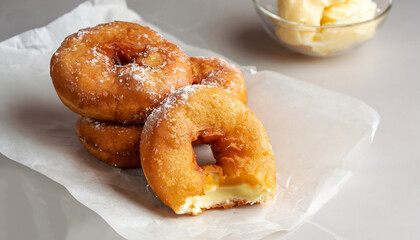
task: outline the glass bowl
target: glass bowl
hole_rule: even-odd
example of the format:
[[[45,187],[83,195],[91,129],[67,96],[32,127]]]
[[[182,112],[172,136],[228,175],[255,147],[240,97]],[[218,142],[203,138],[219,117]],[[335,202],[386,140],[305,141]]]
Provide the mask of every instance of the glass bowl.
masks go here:
[[[372,19],[365,21],[349,24],[315,26],[289,21],[279,16],[278,11],[277,0],[253,0],[256,9],[266,32],[277,42],[283,46],[293,51],[306,55],[323,57],[341,55],[350,51],[358,47],[374,36],[377,28],[380,27],[387,16],[392,4],[392,0],[372,0],[377,4],[377,9],[375,15]]]

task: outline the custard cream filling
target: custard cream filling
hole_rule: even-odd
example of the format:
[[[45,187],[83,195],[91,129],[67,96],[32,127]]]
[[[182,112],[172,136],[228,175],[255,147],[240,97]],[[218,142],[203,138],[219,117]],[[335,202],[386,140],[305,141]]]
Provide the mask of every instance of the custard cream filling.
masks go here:
[[[297,1],[293,0],[278,0],[279,16],[290,21],[313,26],[332,26],[346,24],[351,24],[366,21],[374,18],[377,10],[377,6],[375,2],[371,0],[301,0]],[[344,49],[355,43],[368,39],[374,35],[377,22],[375,21],[370,23],[364,24],[358,26],[342,28],[320,29],[315,30],[311,28],[299,27],[278,22],[276,29],[276,35],[284,42],[291,45],[310,50],[320,55],[324,55]]]
[[[194,196],[187,197],[184,204],[178,209],[177,214],[191,214],[196,215],[202,212],[201,209],[207,209],[211,208],[220,204],[227,204],[231,202],[244,201],[248,204],[253,204],[258,202],[262,202],[268,199],[269,193],[272,191],[259,185],[251,185],[247,183],[234,186],[220,186],[216,184],[212,185],[209,189],[206,190],[204,195]]]

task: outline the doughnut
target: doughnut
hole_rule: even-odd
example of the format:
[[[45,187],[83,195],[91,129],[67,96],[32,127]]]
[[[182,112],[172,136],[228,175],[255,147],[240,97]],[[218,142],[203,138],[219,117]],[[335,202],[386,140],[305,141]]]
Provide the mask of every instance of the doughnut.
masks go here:
[[[140,124],[144,123],[148,115],[170,92],[181,87],[192,84],[193,79],[191,63],[187,56],[175,45],[165,40],[161,35],[147,27],[132,23],[117,21],[99,25],[95,27],[83,29],[67,37],[51,58],[50,67],[50,74],[57,93],[62,102],[73,111],[80,115],[104,121],[113,121],[125,124]]]
[[[141,132],[143,128],[143,125],[125,125],[118,123],[101,121],[86,117],[80,117],[76,123],[76,133],[82,145],[89,152],[97,158],[111,166],[121,168],[136,168],[141,167],[140,156],[140,142]],[[198,140],[197,142],[193,142],[193,146],[201,144]]]
[[[124,168],[141,167],[139,156],[139,152],[140,138],[142,127],[138,125],[125,125],[114,122],[109,122],[101,121],[87,117],[81,117],[76,124],[76,132],[82,145],[93,155],[102,161],[114,167]],[[216,86],[224,89],[229,92],[246,104],[247,98],[244,81],[240,70],[235,66],[219,58],[205,57],[191,57],[190,59],[193,65],[193,84],[198,84]],[[200,144],[199,139],[193,143],[194,146]]]
[[[141,136],[140,155],[143,171],[148,182],[152,189],[159,198],[177,214],[199,215],[204,209],[218,208],[228,208],[235,205],[254,204],[271,200],[276,192],[275,162],[271,146],[262,124],[246,105],[227,91],[213,86],[197,85],[190,85],[177,90],[170,94],[159,107],[155,108],[145,123]],[[216,161],[214,165],[199,166],[196,161],[194,151],[191,143],[197,140],[210,145]]]
[[[197,84],[215,86],[224,89],[232,94],[246,104],[247,102],[247,94],[244,80],[241,72],[235,65],[228,62],[222,59],[213,57],[189,57],[193,67],[193,84]]]
[[[107,122],[103,122],[86,117],[80,117],[76,123],[76,133],[82,145],[93,155],[102,161],[114,167],[126,168],[139,167],[141,166],[140,159],[140,153],[139,149],[140,145],[140,138],[143,127],[142,125],[124,125],[117,123]]]

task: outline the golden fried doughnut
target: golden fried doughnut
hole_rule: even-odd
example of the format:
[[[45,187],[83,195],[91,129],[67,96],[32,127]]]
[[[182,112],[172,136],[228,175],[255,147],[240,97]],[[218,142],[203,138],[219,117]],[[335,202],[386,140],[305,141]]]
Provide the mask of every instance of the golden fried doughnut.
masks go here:
[[[178,214],[199,214],[205,209],[222,207],[226,208],[236,205],[260,203],[272,199],[276,192],[275,164],[271,146],[262,124],[245,104],[226,91],[213,86],[193,85],[184,87],[170,94],[159,107],[154,110],[145,123],[141,137],[140,152],[143,170],[149,184],[158,197]],[[210,145],[217,164],[200,167],[197,163],[191,142],[198,139],[202,142]]]
[[[140,136],[142,127],[135,125],[125,125],[113,122],[106,122],[86,117],[81,117],[76,124],[76,131],[83,146],[90,152],[99,159],[113,166],[122,168],[131,167],[141,167],[139,159],[139,154]],[[199,84],[216,86],[224,89],[231,93],[245,103],[247,99],[244,81],[241,72],[233,65],[228,63],[222,59],[206,57],[193,57],[189,59],[193,62],[194,80],[193,84]],[[192,144],[195,145],[201,144],[199,139]]]
[[[240,100],[245,103],[247,103],[247,94],[244,80],[241,71],[233,64],[229,63],[223,59],[212,57],[190,57],[193,66],[194,78],[193,83],[197,84],[215,86],[224,89],[232,94]]]
[[[83,146],[93,155],[104,162],[112,166],[122,168],[141,167],[139,148],[140,144],[140,138],[143,126],[139,125],[124,125],[116,123],[98,121],[87,117],[80,117],[76,123],[76,133]]]
[[[133,23],[116,21],[81,30],[67,37],[52,57],[50,67],[50,73],[57,93],[63,103],[72,110],[81,115],[104,121],[115,121],[126,124],[140,124],[145,122],[148,114],[172,91],[192,83],[192,68],[188,57],[175,45],[166,41],[162,36],[149,28]]]
[[[141,132],[143,128],[143,125],[125,125],[114,122],[105,122],[86,117],[80,117],[76,123],[76,133],[82,145],[93,155],[102,161],[114,167],[125,168],[141,167],[140,156],[140,142]],[[201,142],[197,141],[193,142],[193,146],[200,144]]]

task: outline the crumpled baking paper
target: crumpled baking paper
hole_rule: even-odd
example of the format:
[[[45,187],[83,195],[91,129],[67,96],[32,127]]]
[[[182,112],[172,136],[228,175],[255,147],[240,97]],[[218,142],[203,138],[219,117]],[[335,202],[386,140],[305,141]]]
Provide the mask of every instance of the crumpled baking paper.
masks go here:
[[[196,217],[176,215],[159,201],[149,189],[141,169],[122,170],[110,167],[91,156],[80,144],[74,132],[74,126],[77,116],[62,104],[56,94],[49,75],[49,61],[52,54],[66,36],[80,29],[115,20],[131,21],[151,26],[126,6],[124,0],[113,1],[99,0],[85,2],[72,11],[59,18],[45,27],[31,30],[0,43],[0,103],[0,150],[4,155],[45,175],[66,187],[77,200],[96,212],[126,239],[225,239],[260,238],[276,232],[292,230],[312,215],[336,193],[349,178],[373,139],[379,120],[378,113],[359,100],[272,72],[257,72],[251,68],[243,68],[249,96],[249,106],[263,122],[272,144],[276,160],[278,193],[274,201],[270,203],[220,210],[207,211]],[[190,56],[221,56],[216,53],[186,45],[173,37],[162,33],[166,38],[177,44]]]

